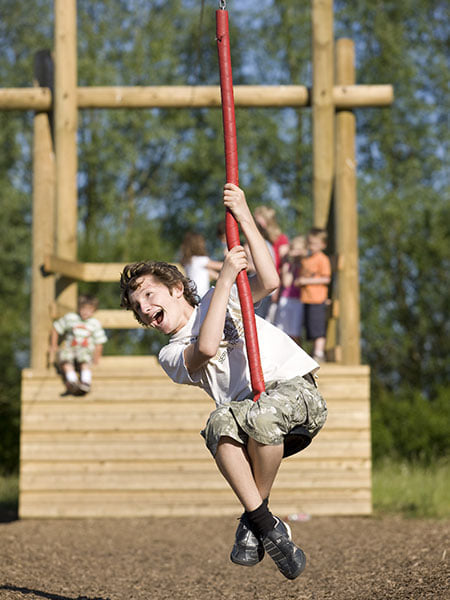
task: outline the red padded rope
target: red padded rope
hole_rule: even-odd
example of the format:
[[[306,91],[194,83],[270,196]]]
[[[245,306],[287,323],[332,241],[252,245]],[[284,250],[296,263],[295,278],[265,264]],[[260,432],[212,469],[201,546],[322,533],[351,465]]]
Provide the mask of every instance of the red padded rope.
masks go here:
[[[219,61],[225,152],[226,178],[227,183],[239,184],[237,145],[231,61],[229,38],[228,13],[225,9],[216,10],[216,33]],[[252,296],[246,271],[241,271],[236,278],[242,313],[247,354],[250,372],[251,383],[255,402],[259,399],[260,394],[265,390],[265,386],[261,364]],[[238,225],[231,211],[226,209],[226,234],[228,250],[240,244],[239,231]]]

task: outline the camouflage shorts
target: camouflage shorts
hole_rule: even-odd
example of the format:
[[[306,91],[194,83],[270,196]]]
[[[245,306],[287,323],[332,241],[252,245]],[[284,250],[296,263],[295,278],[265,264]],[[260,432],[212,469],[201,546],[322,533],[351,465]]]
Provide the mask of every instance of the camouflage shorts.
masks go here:
[[[80,364],[86,363],[90,364],[93,359],[93,353],[92,349],[81,346],[75,346],[71,347],[63,347],[59,350],[58,355],[58,362],[61,363],[67,362],[72,363],[76,362]]]
[[[264,445],[279,445],[283,443],[286,435],[295,427],[301,425],[312,439],[323,426],[327,417],[327,409],[325,401],[314,383],[311,383],[304,378],[299,376],[289,380],[269,382],[266,386],[266,391],[262,393],[258,401],[254,402],[252,398],[248,398],[241,401],[233,401],[228,405],[219,407],[211,413],[205,428],[201,433],[210,452],[215,456],[220,437],[227,436],[246,446],[249,436]]]

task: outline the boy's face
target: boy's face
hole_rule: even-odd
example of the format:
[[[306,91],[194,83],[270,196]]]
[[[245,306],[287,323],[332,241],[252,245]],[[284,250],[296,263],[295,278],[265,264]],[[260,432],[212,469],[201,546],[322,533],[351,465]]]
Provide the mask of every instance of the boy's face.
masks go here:
[[[309,236],[308,239],[308,248],[312,254],[314,254],[318,252],[323,250],[326,246],[320,238],[316,236]]]
[[[92,317],[95,313],[96,309],[95,305],[89,304],[81,304],[78,309],[78,313],[80,316],[82,320],[86,320]]]
[[[293,241],[290,246],[289,253],[289,255],[293,258],[299,257],[303,257],[307,256],[307,249],[305,244],[304,243],[296,242]]]
[[[183,285],[180,283],[170,290],[166,285],[162,283],[155,277],[151,275],[146,275],[137,280],[138,285],[137,289],[129,293],[130,302],[133,310],[139,317],[141,321],[150,327],[158,330],[165,334],[170,335],[174,334],[186,324],[187,320],[185,317],[185,303],[183,293]]]

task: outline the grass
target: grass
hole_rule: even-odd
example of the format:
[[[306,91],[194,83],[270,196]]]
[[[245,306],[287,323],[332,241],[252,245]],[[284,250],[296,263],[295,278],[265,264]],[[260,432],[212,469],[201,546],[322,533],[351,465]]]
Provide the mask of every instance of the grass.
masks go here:
[[[375,514],[399,514],[406,517],[450,519],[450,460],[444,460],[438,461],[428,466],[412,463],[389,460],[385,460],[373,466],[373,504]]]
[[[441,460],[430,466],[390,460],[386,460],[373,465],[373,503],[375,515],[394,514],[415,518],[429,518],[450,519],[450,460]],[[0,514],[12,516],[16,514],[18,502],[18,475],[0,476]]]
[[[6,518],[9,519],[15,517],[17,513],[18,501],[18,475],[10,475],[6,476],[0,475],[0,521]]]

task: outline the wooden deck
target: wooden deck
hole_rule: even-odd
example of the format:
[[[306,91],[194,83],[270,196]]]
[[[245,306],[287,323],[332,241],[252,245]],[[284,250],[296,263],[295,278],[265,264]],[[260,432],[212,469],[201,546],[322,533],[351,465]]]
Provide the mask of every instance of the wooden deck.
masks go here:
[[[199,433],[214,405],[212,400],[196,388],[174,384],[167,378],[153,357],[104,357],[101,365],[95,372],[92,392],[83,397],[64,396],[62,382],[53,371],[24,369],[22,379],[21,456],[19,514],[21,518],[59,517],[112,517],[210,515],[240,515],[239,503],[218,471]],[[371,466],[370,443],[369,371],[367,366],[344,366],[325,364],[319,372],[319,386],[328,404],[329,416],[324,429],[305,451],[283,461],[271,497],[271,508],[281,515],[303,512],[313,515],[365,515],[371,513]]]

